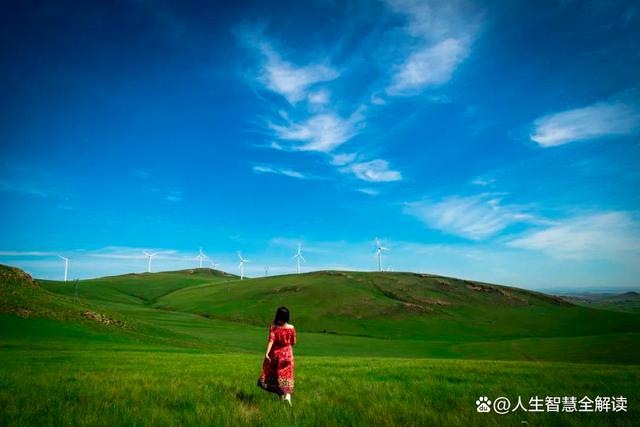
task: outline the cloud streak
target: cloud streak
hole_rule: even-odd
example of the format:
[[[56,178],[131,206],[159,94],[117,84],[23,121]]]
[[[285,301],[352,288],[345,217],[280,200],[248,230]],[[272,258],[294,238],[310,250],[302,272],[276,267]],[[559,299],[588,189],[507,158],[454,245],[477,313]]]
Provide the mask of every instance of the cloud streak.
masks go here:
[[[265,165],[255,165],[252,169],[255,173],[264,174],[270,174],[281,175],[293,178],[300,179],[309,179],[310,176],[294,170],[281,168]]]
[[[633,103],[618,101],[603,101],[584,107],[560,112],[540,117],[534,121],[530,139],[543,147],[553,147],[562,145],[572,142],[590,140],[604,137],[630,135],[636,133],[640,128],[640,109]]]
[[[323,113],[314,115],[301,122],[294,122],[290,121],[285,125],[280,125],[272,123],[269,126],[280,140],[297,142],[302,144],[293,145],[291,148],[298,151],[314,151],[324,153],[329,153],[355,136],[357,132],[363,125],[363,117],[359,110],[358,110],[349,117],[345,119],[332,112]]]
[[[414,39],[414,45],[405,61],[395,67],[395,71],[390,83],[385,92],[391,96],[400,96],[415,95],[429,87],[445,84],[451,79],[455,71],[470,54],[470,49],[477,25],[471,14],[464,11],[464,6],[462,2],[442,2],[418,0],[385,0],[391,10],[405,16],[407,22],[403,30]]]
[[[0,256],[19,257],[42,257],[56,256],[59,254],[54,252],[32,251],[0,251]]]
[[[442,41],[435,45],[426,47],[413,52],[403,64],[398,67],[391,84],[386,91],[388,95],[401,95],[414,94],[426,87],[444,84],[450,80],[455,69],[470,54],[466,42],[451,38]]]
[[[389,163],[385,160],[377,159],[366,162],[354,163],[342,169],[344,171],[350,171],[359,179],[371,182],[389,182],[402,180],[401,172],[389,169]]]
[[[316,92],[309,95],[309,89],[318,83],[330,81],[338,77],[339,73],[331,66],[324,64],[313,64],[302,66],[297,66],[289,62],[283,60],[280,56],[271,46],[266,43],[260,43],[260,49],[266,59],[261,73],[260,80],[268,89],[283,96],[289,103],[294,104],[307,98],[312,102],[319,103],[325,103],[328,96],[327,91]]]
[[[415,217],[431,228],[472,240],[481,240],[492,236],[504,230],[511,225],[522,222],[535,222],[539,220],[515,206],[503,205],[499,195],[487,193],[474,196],[461,197],[457,196],[448,197],[438,202],[428,201],[415,202],[406,204],[405,213]]]
[[[628,212],[613,211],[565,219],[541,230],[535,230],[508,242],[508,246],[523,249],[541,251],[553,257],[563,259],[610,259],[619,260],[626,257],[631,257],[636,263],[640,262],[640,223]]]

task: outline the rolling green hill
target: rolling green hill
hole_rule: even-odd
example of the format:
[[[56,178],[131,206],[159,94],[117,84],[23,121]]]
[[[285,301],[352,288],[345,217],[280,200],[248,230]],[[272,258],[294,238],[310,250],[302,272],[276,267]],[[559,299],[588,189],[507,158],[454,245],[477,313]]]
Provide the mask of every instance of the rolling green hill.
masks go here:
[[[16,268],[0,267],[0,425],[176,425],[319,425],[495,424],[578,425],[637,425],[640,371],[640,315],[582,307],[548,295],[515,288],[430,275],[403,273],[322,272],[244,280],[210,269],[116,276],[78,282],[75,299],[75,283],[35,280]],[[288,411],[254,386],[260,371],[267,327],[277,306],[288,305],[299,334],[296,349],[296,394],[293,410]],[[480,395],[533,395],[541,393],[564,395],[627,395],[631,412],[616,414],[515,414],[508,416],[478,415],[473,402]]]
[[[115,313],[135,324],[159,329],[158,335],[177,339],[183,346],[216,350],[252,351],[264,341],[264,329],[271,321],[275,308],[284,304],[291,309],[294,322],[303,337],[299,349],[302,354],[315,355],[403,356],[521,360],[543,360],[632,363],[640,353],[640,316],[575,306],[559,298],[527,290],[424,274],[341,272],[332,271],[241,280],[234,276],[207,268],[173,272],[125,275],[82,281],[78,285],[79,299],[85,303]],[[39,281],[42,286],[53,292],[70,297],[75,292],[71,283]]]
[[[88,299],[137,305],[148,305],[153,303],[157,298],[177,290],[205,283],[213,283],[235,279],[237,276],[220,271],[206,268],[156,273],[137,273],[80,281],[81,292],[84,298]],[[39,280],[38,283],[54,292],[67,295],[71,295],[74,291],[72,282],[49,281]]]
[[[282,305],[290,307],[295,323],[301,330],[326,333],[384,338],[422,340],[449,339],[464,340],[507,339],[531,337],[563,337],[634,332],[640,331],[639,316],[590,309],[573,305],[559,298],[521,289],[422,274],[398,273],[329,272],[281,276],[240,281],[212,283],[196,287],[183,288],[158,298],[153,307],[199,314],[213,318],[259,325],[269,324],[275,307]]]

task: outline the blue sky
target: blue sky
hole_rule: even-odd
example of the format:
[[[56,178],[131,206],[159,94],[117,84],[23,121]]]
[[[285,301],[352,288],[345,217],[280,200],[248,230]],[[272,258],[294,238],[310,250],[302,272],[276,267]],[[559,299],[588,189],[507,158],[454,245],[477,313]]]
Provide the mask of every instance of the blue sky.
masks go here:
[[[333,268],[366,270],[375,269],[374,238],[379,237],[390,250],[384,254],[383,267],[399,271],[429,272],[533,288],[637,288],[640,275],[640,144],[640,9],[635,2],[480,2],[387,0],[383,1],[230,2],[9,2],[2,13],[0,88],[0,262],[22,267],[39,278],[61,278],[64,267],[57,254],[71,257],[69,277],[79,278],[146,270],[143,250],[158,251],[153,270],[195,267],[198,246],[225,270],[237,272],[237,250],[250,260],[246,270],[251,276],[295,271],[293,256],[299,242],[305,255],[304,271]]]

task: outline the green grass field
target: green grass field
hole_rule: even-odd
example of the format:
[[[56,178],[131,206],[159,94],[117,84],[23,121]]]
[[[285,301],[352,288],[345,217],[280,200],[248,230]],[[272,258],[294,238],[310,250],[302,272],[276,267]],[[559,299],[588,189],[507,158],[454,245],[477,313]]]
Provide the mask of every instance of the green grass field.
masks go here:
[[[162,273],[127,275],[78,282],[77,301],[73,283],[33,281],[18,270],[0,267],[0,425],[496,425],[602,425],[639,425],[640,315],[574,306],[556,298],[519,289],[434,276],[399,273],[327,272],[244,280],[207,269]],[[287,304],[298,332],[294,405],[291,409],[256,387],[266,338],[266,328],[276,307]],[[520,411],[503,415],[477,413],[475,402],[480,395],[528,399],[534,396],[627,396],[628,411],[615,413],[532,413]]]

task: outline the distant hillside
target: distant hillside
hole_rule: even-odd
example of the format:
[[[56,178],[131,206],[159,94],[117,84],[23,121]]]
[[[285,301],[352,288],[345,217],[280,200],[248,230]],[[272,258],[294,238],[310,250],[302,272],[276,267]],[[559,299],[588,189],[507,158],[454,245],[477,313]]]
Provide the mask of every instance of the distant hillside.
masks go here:
[[[144,304],[148,305],[154,303],[157,298],[180,289],[207,283],[214,283],[237,279],[236,275],[208,268],[196,268],[176,271],[153,273],[133,273],[79,281],[79,292],[82,298],[129,304]],[[66,282],[38,280],[38,283],[55,292],[67,295],[73,295],[73,289]]]
[[[593,293],[574,295],[562,296],[562,298],[571,303],[600,309],[634,313],[640,313],[640,293],[633,291],[617,294],[597,294]]]
[[[540,337],[590,335],[614,331],[623,332],[640,330],[639,317],[622,314],[613,315],[576,306],[560,298],[521,289],[438,276],[408,273],[373,273],[327,271],[296,275],[291,275],[214,283],[193,287],[186,287],[159,297],[153,306],[162,309],[194,313],[209,317],[265,326],[271,321],[275,308],[283,304],[291,309],[294,323],[307,331],[388,338],[417,339],[483,339],[489,337],[510,338],[532,336]]]

